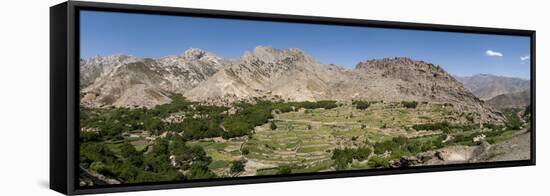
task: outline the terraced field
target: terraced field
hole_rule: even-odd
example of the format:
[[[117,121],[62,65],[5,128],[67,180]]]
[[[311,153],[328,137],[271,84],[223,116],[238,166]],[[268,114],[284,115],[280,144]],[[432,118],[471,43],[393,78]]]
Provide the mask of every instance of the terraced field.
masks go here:
[[[410,127],[415,124],[432,123],[447,121],[456,124],[462,124],[473,123],[471,118],[472,114],[461,114],[450,105],[429,103],[419,103],[416,108],[407,108],[398,103],[375,103],[365,110],[358,110],[349,103],[345,103],[338,107],[330,110],[323,109],[301,110],[296,112],[280,113],[274,112],[275,118],[271,121],[276,125],[276,129],[271,130],[271,123],[256,127],[253,136],[227,140],[220,138],[191,142],[192,145],[201,145],[214,162],[209,166],[219,175],[227,177],[231,160],[247,159],[245,170],[240,176],[257,175],[267,175],[276,174],[284,167],[290,167],[292,173],[327,171],[333,170],[332,152],[334,149],[353,148],[364,146],[402,136],[409,138],[414,138],[441,134],[441,131],[416,131]],[[356,169],[369,168],[365,160],[363,163],[355,161],[350,169]]]
[[[215,138],[188,142],[190,146],[197,145],[203,147],[208,156],[210,156],[214,161],[209,165],[209,169],[213,170],[219,177],[229,176],[229,168],[231,165],[231,161],[240,159],[242,155],[241,152],[241,148],[242,144],[247,140],[243,137],[241,138],[234,138],[229,140],[225,140],[221,138]]]

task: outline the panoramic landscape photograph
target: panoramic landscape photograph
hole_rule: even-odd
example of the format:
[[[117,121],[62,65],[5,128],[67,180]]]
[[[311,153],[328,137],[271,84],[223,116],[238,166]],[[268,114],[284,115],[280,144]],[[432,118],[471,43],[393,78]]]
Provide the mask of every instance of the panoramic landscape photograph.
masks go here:
[[[531,70],[530,37],[498,35],[297,23],[90,11],[80,11],[79,113],[78,174],[80,187],[161,182],[178,182],[258,176],[270,176],[400,168],[524,160],[529,160],[531,153]]]

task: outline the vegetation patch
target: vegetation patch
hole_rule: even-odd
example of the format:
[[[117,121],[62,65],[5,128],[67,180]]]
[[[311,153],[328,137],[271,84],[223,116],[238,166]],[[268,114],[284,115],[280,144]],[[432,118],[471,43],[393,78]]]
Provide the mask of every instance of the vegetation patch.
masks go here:
[[[409,108],[416,108],[418,104],[418,102],[414,101],[402,101],[401,103],[404,107]]]
[[[371,153],[371,149],[366,147],[362,147],[355,149],[347,148],[341,149],[337,149],[333,150],[333,153],[331,159],[334,160],[334,165],[336,170],[343,170],[347,169],[354,159],[359,161],[363,161],[367,159]]]

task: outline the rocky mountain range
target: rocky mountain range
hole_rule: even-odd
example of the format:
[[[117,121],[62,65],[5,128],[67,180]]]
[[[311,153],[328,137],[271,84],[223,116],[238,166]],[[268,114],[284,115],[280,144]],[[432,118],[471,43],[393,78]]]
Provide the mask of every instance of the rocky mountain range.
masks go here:
[[[191,100],[216,104],[230,103],[237,100],[245,100],[255,98],[278,98],[295,101],[333,100],[348,101],[354,99],[394,101],[422,101],[451,103],[460,110],[485,114],[489,118],[499,118],[493,111],[452,76],[440,67],[433,64],[402,57],[371,60],[360,62],[352,69],[330,64],[323,64],[301,50],[296,48],[278,49],[267,46],[258,46],[253,51],[244,53],[240,59],[225,59],[200,49],[190,49],[178,56],[171,56],[154,59],[133,57],[125,55],[102,57],[96,57],[81,61],[81,104],[88,107],[127,107],[140,106],[149,107],[170,102],[169,95],[176,93],[181,94]]]
[[[478,97],[483,100],[488,100],[502,94],[518,93],[530,89],[530,81],[525,79],[509,77],[501,76],[497,76],[489,74],[476,74],[478,75],[469,76],[465,77],[455,76],[461,82]]]
[[[156,105],[171,102],[169,95],[175,93],[183,94],[205,81],[217,72],[225,64],[224,60],[211,53],[198,49],[192,48],[178,56],[170,56],[156,59],[144,58],[143,59],[124,55],[118,55],[106,57],[96,57],[86,60],[81,61],[81,75],[86,77],[81,77],[80,81],[81,85],[81,103],[87,106],[94,107],[112,106],[123,107],[140,106],[151,107]]]

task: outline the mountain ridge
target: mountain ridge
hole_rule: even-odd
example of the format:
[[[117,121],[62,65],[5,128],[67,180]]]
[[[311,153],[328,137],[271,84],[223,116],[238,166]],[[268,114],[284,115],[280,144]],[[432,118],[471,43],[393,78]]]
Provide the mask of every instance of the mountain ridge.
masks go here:
[[[483,100],[488,100],[502,94],[516,93],[530,89],[530,80],[520,78],[505,76],[501,76],[489,74],[477,74],[472,76],[455,76],[455,78],[462,82],[470,91]]]
[[[517,108],[521,109],[526,107],[531,104],[530,103],[531,97],[530,90],[526,90],[524,91],[498,95],[486,101],[487,104],[491,106],[500,110],[511,108]]]
[[[249,100],[257,98],[280,99],[291,101],[311,101],[331,99],[341,101],[360,100],[380,101],[413,101],[448,102],[463,111],[484,113],[488,118],[498,119],[497,115],[450,74],[437,65],[404,57],[386,58],[359,62],[353,70],[330,64],[322,64],[299,48],[277,49],[270,46],[258,46],[250,52],[245,51],[240,59],[224,59],[204,50],[193,48],[187,50],[179,56],[172,56],[153,59],[135,59],[125,64],[119,61],[114,61],[113,65],[102,65],[107,68],[95,69],[104,71],[88,85],[82,88],[81,103],[88,107],[149,107],[170,102],[170,94],[180,94],[193,101],[206,102],[210,104],[222,105],[242,100]]]

